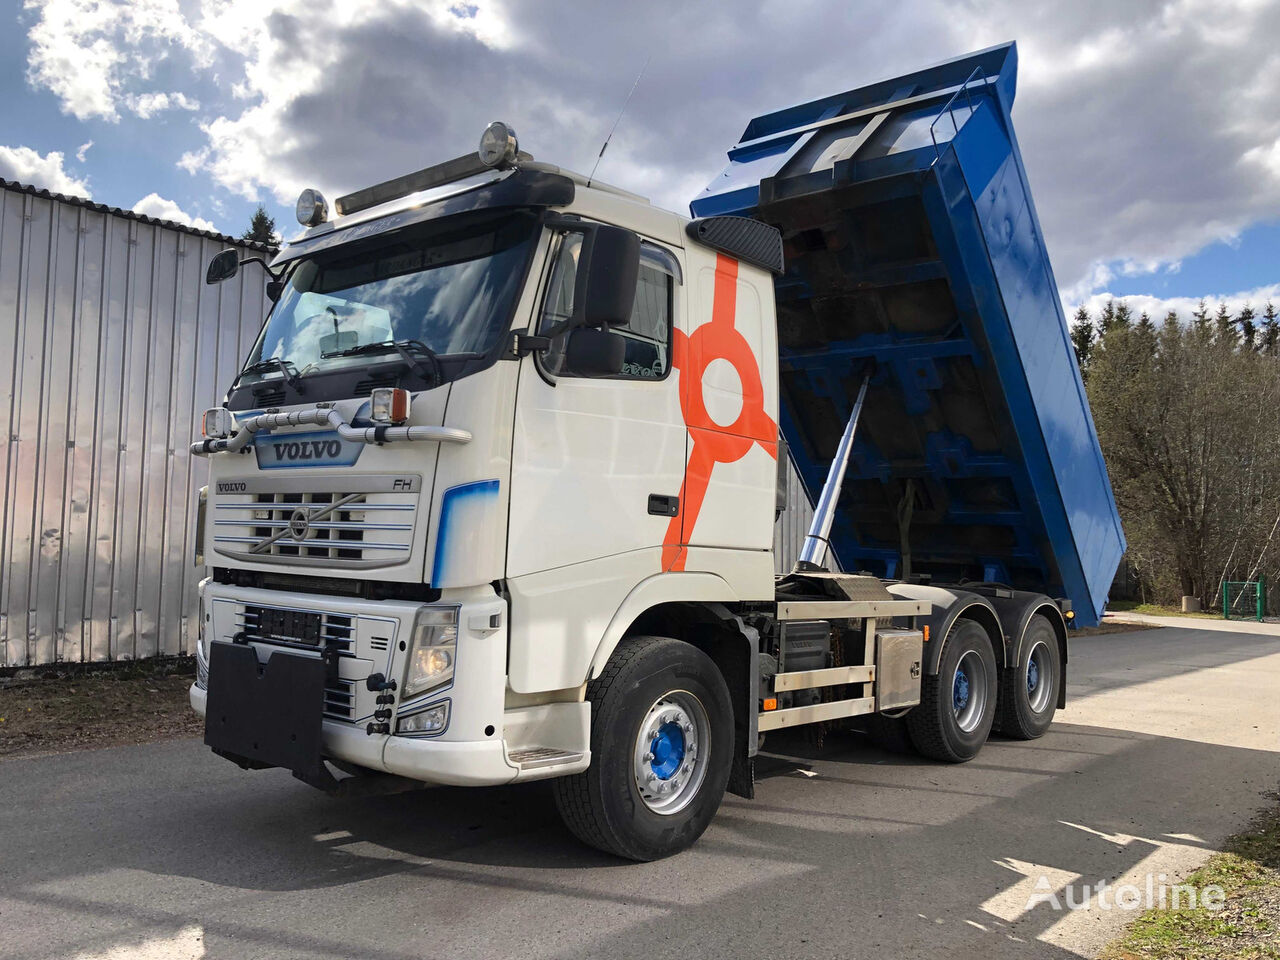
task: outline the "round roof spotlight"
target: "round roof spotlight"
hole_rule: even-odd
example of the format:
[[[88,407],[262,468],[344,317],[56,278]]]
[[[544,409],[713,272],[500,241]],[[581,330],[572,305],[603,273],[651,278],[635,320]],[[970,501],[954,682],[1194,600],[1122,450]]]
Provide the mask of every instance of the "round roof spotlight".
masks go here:
[[[309,188],[302,191],[298,199],[296,207],[296,217],[301,225],[310,227],[325,222],[328,218],[328,204],[322,194],[316,190]]]
[[[506,166],[514,162],[518,154],[518,141],[514,130],[508,124],[495,120],[487,126],[481,138],[478,153],[480,162],[489,168]]]

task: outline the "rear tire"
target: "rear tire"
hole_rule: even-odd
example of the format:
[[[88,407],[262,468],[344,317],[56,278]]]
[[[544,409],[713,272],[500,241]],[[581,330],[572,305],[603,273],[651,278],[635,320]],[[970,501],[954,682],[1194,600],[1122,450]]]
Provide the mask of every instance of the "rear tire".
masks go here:
[[[924,756],[951,763],[965,762],[976,756],[989,735],[994,720],[998,685],[996,660],[990,639],[984,629],[974,621],[961,619],[952,626],[944,641],[937,673],[923,678],[921,703],[906,715],[905,720],[912,744]]]
[[[609,853],[637,861],[651,861],[686,849],[701,836],[719,807],[729,777],[733,746],[733,715],[727,687],[715,663],[697,648],[674,639],[640,636],[622,641],[599,678],[588,683],[587,698],[591,705],[591,765],[585,772],[552,781],[557,807],[566,826],[583,842]]]
[[[1025,631],[1018,664],[1002,671],[996,728],[1004,735],[1014,739],[1029,740],[1041,737],[1051,725],[1057,708],[1061,678],[1061,653],[1056,632],[1048,619],[1040,614],[1032,616]]]

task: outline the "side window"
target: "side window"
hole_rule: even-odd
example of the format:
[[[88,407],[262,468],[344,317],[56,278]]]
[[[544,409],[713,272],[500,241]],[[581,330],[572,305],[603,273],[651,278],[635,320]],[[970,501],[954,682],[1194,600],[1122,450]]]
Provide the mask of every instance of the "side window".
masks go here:
[[[642,242],[636,297],[630,318],[626,324],[611,329],[627,340],[623,370],[615,379],[660,380],[669,375],[674,289],[679,280],[679,264],[671,254],[646,242]],[[539,331],[544,332],[572,315],[577,265],[583,239],[581,234],[568,233],[561,241],[548,288]],[[548,373],[558,376],[573,376],[563,368],[568,333],[553,338],[552,348],[541,355],[541,363]]]

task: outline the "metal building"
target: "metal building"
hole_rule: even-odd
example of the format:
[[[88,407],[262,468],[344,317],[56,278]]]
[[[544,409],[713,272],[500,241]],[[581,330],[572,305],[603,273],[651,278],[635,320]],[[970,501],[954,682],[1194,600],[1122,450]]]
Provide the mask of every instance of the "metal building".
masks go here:
[[[6,418],[8,441],[0,452],[0,666],[125,659],[193,650],[196,571],[191,562],[194,500],[208,466],[187,452],[201,412],[218,401],[260,328],[266,305],[261,272],[251,268],[234,281],[209,287],[202,280],[210,256],[241,241],[0,179],[0,414]]]
[[[258,245],[0,179],[0,413],[9,427],[0,460],[3,495],[0,517],[0,667],[180,654],[194,650],[197,570],[191,562],[195,498],[207,475],[207,462],[188,453],[201,411],[219,402],[261,325],[268,305],[260,272],[249,268],[232,281],[210,287],[202,282],[209,257],[228,246],[261,249]],[[775,536],[778,571],[790,571],[813,514],[794,473]]]

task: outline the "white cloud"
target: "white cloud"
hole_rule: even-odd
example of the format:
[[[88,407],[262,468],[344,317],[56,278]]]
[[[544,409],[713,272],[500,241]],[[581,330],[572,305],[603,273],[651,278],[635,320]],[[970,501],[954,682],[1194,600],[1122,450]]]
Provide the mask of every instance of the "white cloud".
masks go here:
[[[1135,317],[1144,312],[1158,322],[1170,311],[1176,312],[1183,321],[1189,321],[1193,312],[1198,309],[1199,298],[1187,297],[1162,298],[1149,295],[1117,295],[1107,292],[1099,292],[1070,308],[1069,315],[1082,304],[1096,320],[1107,301],[1125,301]],[[1214,313],[1221,304],[1225,304],[1231,314],[1236,314],[1247,304],[1252,306],[1256,313],[1261,313],[1266,303],[1270,301],[1280,309],[1280,283],[1238,292],[1208,295],[1204,298],[1210,314]]]
[[[466,0],[186,0],[24,0],[41,18],[31,29],[30,76],[77,116],[114,118],[131,109],[150,118],[163,109],[195,109],[195,99],[152,77],[173,50],[214,79],[220,96],[202,95],[204,143],[183,153],[178,165],[249,199],[269,193],[287,204],[304,185],[339,194],[471,150],[483,124],[497,116],[514,123],[526,149],[551,162],[588,170],[642,62],[654,57],[601,166],[600,177],[683,212],[690,197],[717,174],[749,118],[768,109],[829,94],[1014,37],[1019,41],[1019,84],[1015,120],[1047,244],[1066,300],[1074,303],[1105,289],[1113,277],[1163,273],[1211,242],[1232,240],[1252,223],[1280,216],[1280,50],[1262,40],[1280,35],[1280,4],[1242,0],[1078,0],[1072,4],[1002,0],[957,5],[935,0],[848,4],[813,0],[743,0],[715,3],[600,4],[590,18],[572,1]]]
[[[87,198],[91,195],[87,181],[73,176],[64,169],[64,154],[55,150],[43,156],[33,149],[23,146],[14,147],[0,146],[0,178],[14,180],[58,193]]]
[[[152,192],[133,205],[132,210],[136,213],[158,219],[176,222],[198,229],[221,233],[213,223],[202,218],[191,216],[181,209],[177,203]]]
[[[171,93],[155,92],[125,97],[125,103],[136,115],[143,119],[149,119],[156,114],[171,109],[194,111],[200,108],[199,102],[176,91]]]
[[[94,145],[94,141],[90,139],[78,148],[75,155],[78,162],[82,163],[86,162],[87,151]]]
[[[28,80],[36,87],[48,89],[60,100],[61,109],[83,121],[94,117],[114,121],[119,119],[119,106],[130,94],[129,88],[150,77],[155,67],[175,49],[185,50],[196,64],[208,64],[213,48],[206,36],[187,21],[176,0],[25,0],[24,9],[40,14],[29,31]]]

